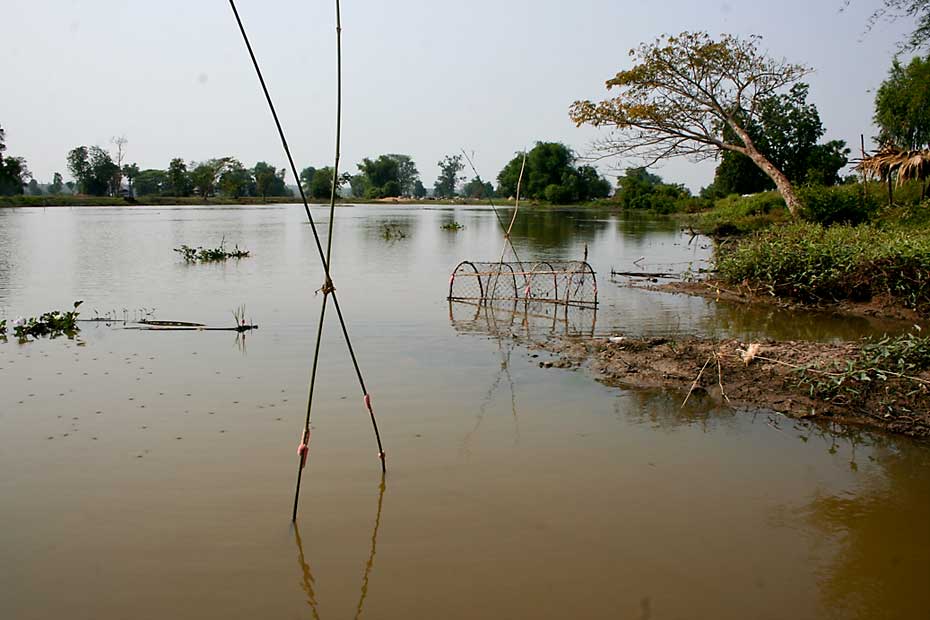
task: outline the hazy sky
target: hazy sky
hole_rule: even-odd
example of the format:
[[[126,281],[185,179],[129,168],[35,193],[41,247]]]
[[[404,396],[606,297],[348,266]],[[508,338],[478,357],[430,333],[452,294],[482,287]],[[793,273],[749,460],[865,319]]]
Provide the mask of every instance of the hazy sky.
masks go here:
[[[853,0],[851,9],[841,13],[842,0],[721,1],[547,0],[391,1],[343,0],[344,92],[343,167],[354,173],[361,158],[386,153],[409,153],[416,161],[425,184],[431,186],[438,172],[436,161],[463,148],[474,153],[479,173],[491,180],[514,153],[540,140],[563,141],[580,154],[588,153],[597,130],[574,128],[566,112],[573,100],[605,96],[604,81],[629,64],[627,50],[664,32],[702,29],[711,33],[760,34],[770,54],[814,67],[810,92],[831,138],[858,145],[859,133],[871,134],[873,92],[886,74],[896,47],[910,23],[884,24],[863,35],[868,15],[880,0]],[[66,152],[79,144],[107,146],[114,135],[128,138],[128,161],[164,169],[173,156],[195,161],[230,154],[249,166],[262,159],[283,168],[284,156],[227,1],[193,0],[0,0],[0,77],[0,124],[6,129],[8,154],[24,156],[38,181],[46,183],[57,170],[67,177]],[[335,96],[334,1],[239,0],[237,4],[264,71],[299,167],[330,165],[333,151]],[[665,178],[696,189],[712,180],[713,162],[697,165],[677,159],[656,170]],[[599,162],[606,175],[637,162]]]

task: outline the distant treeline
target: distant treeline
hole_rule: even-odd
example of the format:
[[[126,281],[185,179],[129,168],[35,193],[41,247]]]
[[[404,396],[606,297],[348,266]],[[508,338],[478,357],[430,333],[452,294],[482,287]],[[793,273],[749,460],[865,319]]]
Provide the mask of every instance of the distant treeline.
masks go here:
[[[74,180],[65,183],[57,171],[51,184],[41,185],[30,175],[22,158],[0,159],[0,195],[27,194],[33,196],[73,194],[96,197],[139,198],[163,197],[184,198],[269,199],[295,196],[285,182],[286,171],[261,161],[248,168],[235,157],[221,157],[199,162],[187,162],[181,158],[173,158],[165,169],[140,169],[136,163],[124,163],[126,139],[113,139],[115,154],[99,146],[78,146],[67,153],[67,167]],[[354,175],[346,171],[339,175],[336,190],[338,196],[365,199],[398,197],[451,199],[457,197],[480,199],[497,196],[515,197],[522,167],[524,172],[519,194],[524,198],[560,204],[583,202],[609,197],[613,186],[590,165],[578,165],[576,155],[564,143],[538,142],[527,154],[519,153],[497,174],[497,186],[475,175],[470,179],[461,173],[465,170],[465,157],[460,154],[446,155],[438,164],[440,173],[430,192],[422,183],[416,163],[411,156],[403,154],[385,154],[361,160]],[[333,168],[307,166],[299,174],[300,187],[310,199],[329,199],[333,190]],[[4,147],[0,128],[0,155]]]

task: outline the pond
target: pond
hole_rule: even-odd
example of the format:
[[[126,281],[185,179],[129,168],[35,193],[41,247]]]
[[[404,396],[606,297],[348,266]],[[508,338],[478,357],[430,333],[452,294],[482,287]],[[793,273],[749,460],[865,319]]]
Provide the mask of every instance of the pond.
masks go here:
[[[706,300],[624,287],[610,281],[610,269],[699,269],[711,255],[708,240],[682,234],[673,222],[629,219],[583,211],[522,211],[512,237],[521,259],[588,260],[598,273],[600,308],[552,321],[485,315],[446,301],[450,272],[462,260],[496,260],[504,239],[494,212],[485,208],[357,206],[338,207],[334,229],[333,277],[380,424],[389,470],[382,482],[374,437],[337,323],[327,323],[315,400],[310,463],[304,475],[297,527],[289,522],[323,275],[301,207],[0,209],[0,319],[40,313],[82,299],[82,318],[105,315],[230,325],[239,305],[260,329],[251,333],[124,330],[121,324],[84,323],[77,338],[0,343],[0,618],[46,618],[57,614],[90,618],[417,617],[844,618],[921,617],[930,605],[930,448],[907,440],[800,424],[766,411],[730,411],[699,403],[682,410],[679,394],[618,390],[600,385],[582,370],[546,369],[504,326],[516,325],[533,338],[563,333],[849,339],[886,328],[861,320],[718,305]],[[186,264],[171,248],[218,243],[249,249],[250,258],[218,264]],[[440,229],[454,220],[466,227],[456,232]],[[326,209],[312,208],[325,231]]]

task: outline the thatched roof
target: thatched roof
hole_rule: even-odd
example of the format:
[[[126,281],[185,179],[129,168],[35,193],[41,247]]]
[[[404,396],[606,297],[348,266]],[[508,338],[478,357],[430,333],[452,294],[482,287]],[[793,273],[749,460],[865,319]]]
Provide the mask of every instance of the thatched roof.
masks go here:
[[[918,180],[923,181],[930,177],[930,150],[922,150],[906,151],[893,147],[885,146],[874,154],[861,159],[855,168],[861,172],[867,177],[876,177],[883,181],[896,177],[898,185],[909,180]]]

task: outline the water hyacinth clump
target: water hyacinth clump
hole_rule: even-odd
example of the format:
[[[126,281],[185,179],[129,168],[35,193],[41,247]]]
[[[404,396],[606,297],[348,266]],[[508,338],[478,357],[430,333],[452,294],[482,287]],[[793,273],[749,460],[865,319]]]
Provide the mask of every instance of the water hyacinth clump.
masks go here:
[[[456,232],[465,228],[465,226],[455,221],[444,224],[440,227],[443,230],[449,231]]]
[[[6,333],[7,326],[7,322],[6,319],[0,319],[0,337],[5,337]]]
[[[221,262],[232,258],[237,259],[248,257],[251,253],[246,250],[242,250],[236,245],[233,251],[225,250],[225,239],[223,239],[218,247],[214,248],[204,248],[201,246],[194,248],[185,244],[178,248],[174,248],[174,251],[182,255],[185,261],[190,263],[199,262]]]
[[[79,314],[75,309],[83,302],[77,301],[74,305],[75,310],[64,312],[58,310],[45,313],[38,317],[18,318],[12,323],[13,335],[22,342],[27,341],[29,337],[47,336],[53,338],[63,335],[72,338],[79,330],[77,323],[77,318]]]

